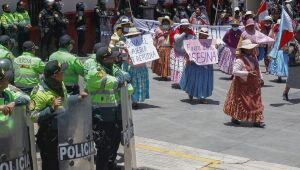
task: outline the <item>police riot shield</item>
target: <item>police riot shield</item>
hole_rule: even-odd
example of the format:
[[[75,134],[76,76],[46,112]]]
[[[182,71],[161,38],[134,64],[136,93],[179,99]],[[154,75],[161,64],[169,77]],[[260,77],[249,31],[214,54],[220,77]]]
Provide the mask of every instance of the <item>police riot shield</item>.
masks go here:
[[[31,154],[29,139],[29,133],[26,121],[26,106],[19,106],[15,108],[10,116],[6,116],[0,111],[0,170],[33,170]]]
[[[122,138],[124,146],[124,156],[125,160],[124,165],[126,170],[129,169],[136,169],[136,158],[135,147],[134,134],[134,130],[132,114],[132,107],[131,96],[128,95],[128,88],[126,87],[122,87],[121,90],[121,97],[122,117],[122,123],[123,129],[122,134]]]
[[[93,156],[95,152],[93,141],[92,132],[92,118],[91,101],[87,98],[80,100],[77,95],[68,97],[68,102],[66,107],[62,112],[58,114],[58,150],[59,168],[62,170],[94,170],[94,160]]]
[[[109,44],[111,39],[111,37],[113,33],[113,28],[112,23],[111,21],[113,16],[110,16],[102,15],[99,17],[100,21],[100,42],[102,43]]]

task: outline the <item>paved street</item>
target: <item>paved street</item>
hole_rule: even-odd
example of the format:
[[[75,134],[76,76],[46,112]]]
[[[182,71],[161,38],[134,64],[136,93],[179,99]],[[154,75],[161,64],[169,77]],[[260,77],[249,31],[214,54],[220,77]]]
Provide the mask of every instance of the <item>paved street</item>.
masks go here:
[[[150,74],[151,85],[150,90],[151,99],[142,104],[140,109],[133,112],[136,136],[194,148],[208,150],[216,153],[225,154],[248,158],[252,160],[286,165],[296,167],[300,167],[300,147],[299,143],[300,137],[300,118],[299,114],[300,104],[300,90],[292,89],[290,93],[290,102],[283,101],[281,95],[286,84],[273,81],[276,77],[264,74],[265,86],[262,90],[263,92],[263,101],[265,108],[265,121],[267,125],[265,129],[253,128],[245,123],[238,127],[230,125],[230,118],[223,113],[223,106],[226,94],[230,84],[229,76],[215,70],[215,84],[213,96],[209,98],[209,104],[200,104],[196,101],[189,103],[185,92],[171,88],[171,82],[159,81],[154,75]]]

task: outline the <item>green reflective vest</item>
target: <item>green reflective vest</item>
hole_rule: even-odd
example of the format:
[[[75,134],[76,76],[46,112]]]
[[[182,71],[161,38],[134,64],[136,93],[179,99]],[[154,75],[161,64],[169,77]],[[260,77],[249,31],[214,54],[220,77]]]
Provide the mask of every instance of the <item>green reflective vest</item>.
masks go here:
[[[24,10],[23,12],[18,12],[17,10],[14,14],[14,17],[16,22],[19,27],[23,28],[31,24],[30,17],[27,11]]]
[[[84,70],[84,75],[86,76],[90,70],[97,68],[96,55],[97,54],[92,54],[90,57],[90,58],[85,61],[83,66]]]
[[[52,105],[55,99],[59,97],[57,93],[52,90],[45,84],[44,80],[42,80],[32,91],[31,96],[30,94],[31,101],[30,103],[31,117],[34,122],[38,122],[39,119],[44,116],[44,117],[48,117],[51,115],[45,115],[42,113],[45,109],[49,109]],[[64,85],[65,84],[62,84],[64,92],[64,95],[62,107],[67,105],[67,91]],[[57,125],[53,125],[55,129],[55,127]]]
[[[39,75],[43,73],[45,65],[40,58],[39,58],[35,56],[31,53],[27,52],[23,52],[23,54],[17,58],[14,59],[14,65],[15,81],[14,79],[15,84],[17,87],[28,88],[32,88],[38,84],[39,82]]]
[[[0,17],[1,22],[1,26],[6,30],[10,29],[10,27],[11,29],[13,25],[16,25],[16,21],[13,14],[11,13],[3,12],[3,13]]]
[[[104,67],[98,67],[97,69],[93,69],[89,71],[86,77],[86,89],[88,90],[94,108],[100,108],[101,112],[102,113],[98,113],[99,117],[104,121],[114,121],[121,118],[121,114],[120,110],[116,109],[120,106],[121,102],[120,91],[120,81],[119,79],[115,77],[115,72],[116,73],[121,70],[117,65],[113,65],[112,70],[112,75],[107,74],[103,68]],[[133,93],[133,89],[131,85],[128,86],[128,91],[130,95]]]
[[[57,52],[53,53],[49,58],[49,61],[57,60],[59,63],[68,65],[65,71],[64,72],[64,82],[66,86],[69,86],[78,85],[79,77],[79,75],[84,76],[84,71],[83,66],[77,57],[67,51],[66,49],[60,48]]]
[[[7,49],[7,48],[0,44],[0,59],[6,58],[11,60],[12,61],[13,61],[15,57],[14,56],[11,51]]]

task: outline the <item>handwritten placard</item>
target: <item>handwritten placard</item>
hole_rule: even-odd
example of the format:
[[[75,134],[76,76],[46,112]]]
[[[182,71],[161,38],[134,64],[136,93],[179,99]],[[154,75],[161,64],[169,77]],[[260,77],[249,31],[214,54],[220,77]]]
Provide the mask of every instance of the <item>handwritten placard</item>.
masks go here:
[[[130,38],[129,37],[126,41],[126,43],[128,50],[128,52],[132,61],[133,65],[136,65],[159,59],[159,56],[157,51],[153,44],[153,40],[150,34],[144,34],[146,35],[141,35],[136,37]]]
[[[217,42],[217,40],[213,39],[201,40],[195,39],[193,40],[185,40],[184,43],[184,48],[186,51],[191,61],[193,61],[198,65],[206,65],[218,63],[218,52],[215,46],[215,45]]]

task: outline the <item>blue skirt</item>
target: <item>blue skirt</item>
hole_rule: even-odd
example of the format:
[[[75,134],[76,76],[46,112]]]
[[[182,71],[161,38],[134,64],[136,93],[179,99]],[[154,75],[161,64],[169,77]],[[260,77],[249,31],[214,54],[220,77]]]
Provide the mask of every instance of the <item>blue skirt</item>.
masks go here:
[[[213,69],[213,65],[207,65],[203,66],[197,65],[194,63],[191,64],[186,66],[181,79],[180,83],[180,87],[187,93],[191,96],[196,97],[199,99],[204,99],[212,95],[213,89],[213,82],[214,76]]]
[[[269,66],[270,74],[277,76],[283,77],[287,77],[288,75],[288,54],[281,50],[279,51],[278,52],[276,58],[272,58]]]
[[[131,78],[131,83],[134,89],[134,92],[132,96],[132,102],[135,103],[139,102],[143,102],[147,99],[149,99],[149,76],[147,66],[146,68],[146,64],[144,67],[134,67],[130,66],[129,70],[128,68],[128,73],[130,74]]]
[[[266,52],[264,47],[260,47],[258,49],[259,51],[259,55],[257,57],[258,61],[262,61],[265,57]]]

